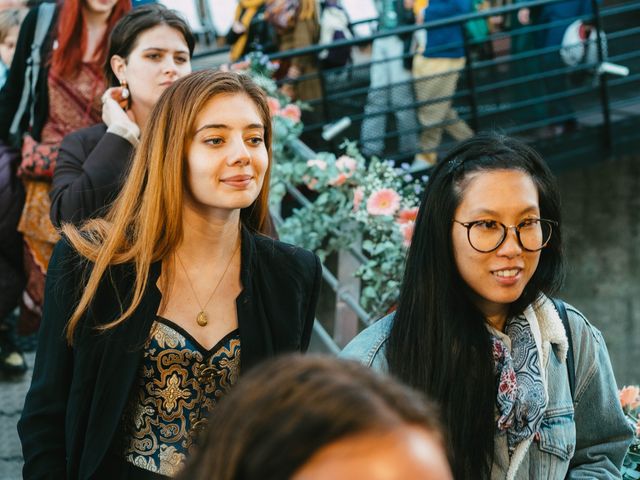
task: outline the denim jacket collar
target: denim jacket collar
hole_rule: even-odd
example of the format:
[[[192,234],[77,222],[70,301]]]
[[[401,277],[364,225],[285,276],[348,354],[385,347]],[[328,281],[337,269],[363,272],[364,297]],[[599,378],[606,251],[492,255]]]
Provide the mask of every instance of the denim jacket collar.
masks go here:
[[[558,313],[550,300],[542,295],[535,303],[526,308],[524,314],[532,328],[540,354],[543,380],[545,389],[545,394],[548,398],[548,384],[547,369],[550,351],[552,347],[560,363],[565,363],[568,349],[568,342],[565,331]],[[517,446],[510,460],[506,478],[508,480],[514,479],[519,468],[533,440],[533,435]]]

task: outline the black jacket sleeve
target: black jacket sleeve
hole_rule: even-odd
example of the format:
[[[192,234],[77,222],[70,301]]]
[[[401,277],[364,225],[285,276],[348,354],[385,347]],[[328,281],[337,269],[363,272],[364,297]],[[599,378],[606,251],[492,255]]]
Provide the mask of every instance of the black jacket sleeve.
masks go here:
[[[53,225],[57,227],[64,222],[79,224],[87,219],[104,214],[108,205],[114,200],[121,188],[130,163],[130,159],[133,153],[133,146],[124,138],[112,133],[107,132],[104,123],[68,134],[62,141],[50,191],[51,205],[50,215]]]
[[[309,300],[304,319],[301,342],[301,351],[305,353],[309,345],[316,313],[316,309],[318,301],[322,277],[322,265],[317,255],[313,254],[313,261],[314,265],[313,274],[313,282],[310,286],[309,295]]]
[[[73,371],[73,357],[72,350],[66,342],[65,333],[66,324],[75,304],[78,276],[73,274],[73,269],[79,266],[78,259],[64,238],[56,245],[50,262],[46,280],[44,308],[31,386],[27,394],[22,415],[18,425],[18,432],[21,440],[24,459],[23,475],[24,479],[66,479],[66,460],[65,435],[67,411],[67,404]]]

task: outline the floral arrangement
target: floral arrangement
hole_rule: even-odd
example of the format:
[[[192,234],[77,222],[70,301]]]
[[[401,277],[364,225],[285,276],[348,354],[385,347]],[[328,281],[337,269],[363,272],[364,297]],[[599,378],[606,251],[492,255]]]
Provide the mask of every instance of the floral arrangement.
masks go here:
[[[260,52],[250,53],[242,62],[230,66],[234,70],[247,70],[258,84],[267,92],[273,123],[273,151],[274,163],[271,176],[271,201],[274,206],[279,205],[286,192],[286,185],[303,185],[313,192],[315,197],[311,203],[294,211],[278,229],[281,239],[313,250],[324,260],[328,254],[352,245],[362,250],[367,260],[356,272],[362,283],[360,303],[373,317],[383,314],[396,303],[403,272],[406,252],[411,240],[419,202],[426,178],[414,179],[407,163],[398,168],[392,163],[374,158],[367,162],[358,150],[354,142],[345,142],[341,147],[345,154],[336,157],[333,153],[321,152],[311,159],[303,158],[292,146],[302,133],[301,111],[306,105],[293,102],[281,91],[270,77],[278,67]]]
[[[640,387],[636,386],[624,386],[619,393],[620,402],[624,412],[635,431],[634,439],[631,444],[624,459],[622,470],[622,475],[624,480],[635,480],[640,479]]]
[[[383,314],[391,308],[396,301],[403,272],[406,252],[411,240],[420,198],[426,178],[414,179],[407,164],[398,169],[393,163],[373,158],[368,164],[352,142],[345,142],[342,146],[344,154],[337,157],[331,153],[319,153],[316,158],[307,160],[298,172],[298,178],[293,178],[294,183],[302,183],[318,195],[312,203],[299,209],[286,219],[279,231],[283,239],[313,250],[322,258],[335,251],[348,246],[360,244],[367,260],[355,273],[362,280],[361,303],[364,309],[374,316]]]

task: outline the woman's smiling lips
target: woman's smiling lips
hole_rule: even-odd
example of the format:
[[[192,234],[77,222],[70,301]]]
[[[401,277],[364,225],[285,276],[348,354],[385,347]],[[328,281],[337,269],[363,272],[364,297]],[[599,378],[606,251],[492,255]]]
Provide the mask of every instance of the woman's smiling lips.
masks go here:
[[[221,182],[233,187],[238,188],[244,188],[248,186],[254,177],[250,175],[236,175],[234,176],[228,177],[221,179]]]
[[[518,267],[514,267],[510,268],[506,268],[495,270],[491,272],[493,276],[499,284],[506,286],[514,285],[518,282],[520,278],[522,269]]]

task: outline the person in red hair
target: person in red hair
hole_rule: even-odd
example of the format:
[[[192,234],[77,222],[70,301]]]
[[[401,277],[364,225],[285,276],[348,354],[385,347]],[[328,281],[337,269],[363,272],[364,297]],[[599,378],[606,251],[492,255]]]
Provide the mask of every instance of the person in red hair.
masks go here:
[[[98,123],[101,117],[100,98],[107,85],[102,71],[109,34],[114,25],[131,7],[131,0],[66,0],[57,2],[47,33],[39,49],[41,62],[34,88],[25,89],[25,73],[31,60],[38,18],[45,19],[46,3],[30,10],[21,28],[12,65],[6,83],[0,92],[0,140],[20,146],[22,150],[22,163],[18,173],[25,185],[26,197],[24,209],[18,227],[24,238],[24,264],[26,284],[21,301],[21,311],[18,328],[21,333],[30,333],[38,329],[43,298],[45,274],[54,244],[59,236],[49,220],[50,201],[48,196],[60,141],[67,133]],[[20,351],[5,341],[1,359],[11,358],[10,366],[0,361],[0,369],[18,373],[26,371],[26,365]],[[22,117],[13,121],[22,101],[27,101]],[[0,328],[0,336],[8,337],[7,329]]]

